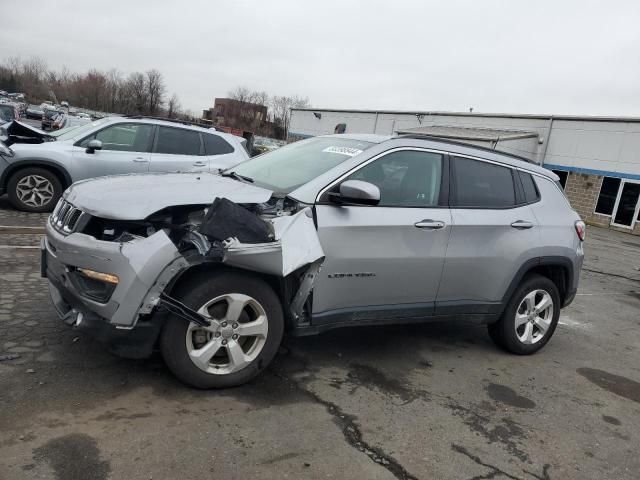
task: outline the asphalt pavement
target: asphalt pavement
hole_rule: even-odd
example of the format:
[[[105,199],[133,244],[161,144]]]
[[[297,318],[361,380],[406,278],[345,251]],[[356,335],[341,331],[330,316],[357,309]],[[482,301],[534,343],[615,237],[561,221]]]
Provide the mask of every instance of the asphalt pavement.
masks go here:
[[[506,354],[493,346],[484,327],[455,322],[409,326],[348,328],[313,337],[286,339],[272,367],[248,386],[222,391],[197,391],[184,386],[173,378],[158,355],[146,361],[123,360],[109,355],[100,344],[60,323],[49,301],[46,283],[39,274],[38,232],[0,229],[0,478],[77,480],[210,478],[311,479],[637,479],[640,473],[640,238],[598,228],[588,228],[585,267],[576,301],[563,312],[553,340],[537,355],[522,357]],[[12,212],[0,198],[0,225],[41,226],[45,217]]]

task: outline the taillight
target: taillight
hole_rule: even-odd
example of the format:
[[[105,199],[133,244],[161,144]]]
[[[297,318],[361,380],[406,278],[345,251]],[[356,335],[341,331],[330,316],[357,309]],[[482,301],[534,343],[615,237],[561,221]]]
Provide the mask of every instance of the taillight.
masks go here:
[[[585,240],[586,232],[586,226],[584,222],[582,221],[576,221],[575,223],[575,227],[576,233],[580,240],[583,241]]]

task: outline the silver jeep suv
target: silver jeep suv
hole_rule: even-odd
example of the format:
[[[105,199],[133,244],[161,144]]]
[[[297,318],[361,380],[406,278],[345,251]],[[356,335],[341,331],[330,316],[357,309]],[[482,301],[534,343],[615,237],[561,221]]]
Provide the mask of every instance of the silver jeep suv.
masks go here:
[[[269,365],[277,351],[285,331],[292,335],[316,334],[335,327],[418,322],[459,318],[487,324],[490,336],[500,347],[517,354],[532,354],[544,346],[554,333],[561,309],[574,300],[583,259],[584,224],[570,206],[552,172],[512,156],[483,148],[430,138],[359,135],[331,135],[304,140],[254,158],[222,173],[150,174],[105,177],[73,184],[50,216],[42,246],[42,272],[49,280],[54,307],[67,324],[93,333],[114,352],[129,357],[146,357],[158,346],[170,370],[185,383],[199,388],[226,387],[245,383]]]

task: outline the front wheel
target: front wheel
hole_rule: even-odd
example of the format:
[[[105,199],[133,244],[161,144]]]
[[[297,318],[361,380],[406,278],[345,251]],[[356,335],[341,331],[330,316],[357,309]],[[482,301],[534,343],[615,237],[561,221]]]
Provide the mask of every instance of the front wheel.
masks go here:
[[[160,340],[160,348],[166,364],[178,379],[191,386],[198,388],[228,388],[246,383],[267,367],[277,353],[283,336],[284,320],[280,301],[271,287],[258,277],[242,273],[223,271],[196,275],[183,284],[175,294],[184,303],[211,320],[211,326],[205,328],[177,317],[171,316],[165,324]]]
[[[7,187],[10,202],[16,209],[29,212],[49,212],[53,210],[62,193],[62,184],[56,175],[50,171],[39,167],[31,167],[20,170],[13,174],[9,180]]]
[[[539,350],[549,341],[555,330],[559,319],[560,311],[560,297],[557,286],[549,279],[540,275],[529,275],[516,290],[506,307],[499,321],[488,326],[490,336],[498,346],[512,353],[523,355],[532,354]]]

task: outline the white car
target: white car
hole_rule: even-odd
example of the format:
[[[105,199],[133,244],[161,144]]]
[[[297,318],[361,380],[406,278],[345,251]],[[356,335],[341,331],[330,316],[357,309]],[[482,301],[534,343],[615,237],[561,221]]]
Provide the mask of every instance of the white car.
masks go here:
[[[215,172],[232,167],[248,159],[245,139],[211,129],[171,120],[140,117],[108,117],[96,121],[47,133],[16,121],[7,130],[5,144],[0,144],[0,194],[7,193],[10,201],[15,208],[26,211],[41,212],[51,211],[66,188],[78,180],[108,175],[156,172]]]

